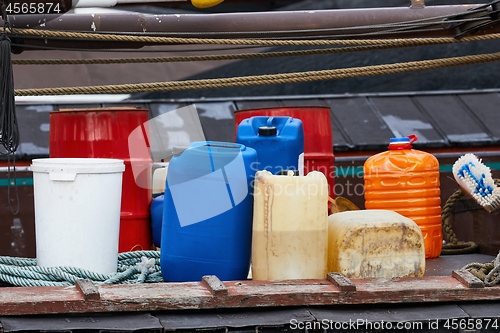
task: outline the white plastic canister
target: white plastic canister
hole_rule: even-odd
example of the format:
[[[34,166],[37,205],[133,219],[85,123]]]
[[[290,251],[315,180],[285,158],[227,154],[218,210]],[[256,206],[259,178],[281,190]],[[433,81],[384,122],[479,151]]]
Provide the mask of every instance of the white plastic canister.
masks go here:
[[[45,267],[68,266],[84,269],[103,274],[109,274],[117,271],[118,249],[122,183],[122,175],[125,168],[123,160],[115,159],[87,158],[48,158],[44,159],[34,159],[30,168],[33,172],[36,240],[36,253],[37,265]]]
[[[252,248],[252,276],[254,280],[316,279],[325,279],[327,272],[328,223],[328,185],[326,177],[323,173],[316,171],[309,172],[306,176],[294,176],[292,171],[287,175],[273,175],[267,171],[257,171],[255,179]]]

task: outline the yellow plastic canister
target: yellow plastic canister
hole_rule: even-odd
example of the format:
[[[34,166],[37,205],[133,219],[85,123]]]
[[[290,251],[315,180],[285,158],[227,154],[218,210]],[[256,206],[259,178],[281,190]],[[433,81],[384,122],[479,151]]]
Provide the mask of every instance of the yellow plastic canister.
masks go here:
[[[258,171],[255,178],[254,195],[254,206],[252,248],[252,274],[254,280],[318,279],[325,279],[327,272],[328,220],[328,185],[326,177],[323,173],[316,171],[309,172],[306,176],[294,176],[292,171],[285,175],[274,175],[267,171]]]

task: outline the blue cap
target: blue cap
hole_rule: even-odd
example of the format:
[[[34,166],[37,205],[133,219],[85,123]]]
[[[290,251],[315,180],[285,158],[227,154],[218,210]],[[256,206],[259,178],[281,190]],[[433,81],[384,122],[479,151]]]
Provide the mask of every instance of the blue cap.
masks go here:
[[[410,138],[406,137],[401,137],[403,138],[392,138],[390,139],[390,143],[410,143]]]

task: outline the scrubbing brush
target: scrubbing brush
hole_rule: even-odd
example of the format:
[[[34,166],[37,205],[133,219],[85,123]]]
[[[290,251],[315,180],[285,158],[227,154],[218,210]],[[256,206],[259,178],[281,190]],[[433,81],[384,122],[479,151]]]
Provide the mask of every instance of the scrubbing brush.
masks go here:
[[[469,153],[460,157],[454,164],[452,170],[455,179],[464,192],[470,196],[481,206],[490,213],[497,212],[500,210],[500,190],[496,185],[492,177],[490,168],[484,165],[474,154]]]

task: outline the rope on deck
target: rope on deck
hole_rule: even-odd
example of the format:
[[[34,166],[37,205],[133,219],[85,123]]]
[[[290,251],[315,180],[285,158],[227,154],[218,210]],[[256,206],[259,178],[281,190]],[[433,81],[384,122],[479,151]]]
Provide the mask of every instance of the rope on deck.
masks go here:
[[[443,207],[442,212],[442,230],[444,238],[447,242],[443,245],[441,254],[446,255],[461,254],[474,253],[478,249],[478,245],[471,241],[466,242],[458,240],[453,230],[450,222],[450,218],[454,205],[460,200],[462,196],[468,194],[459,187],[448,199]],[[495,186],[500,186],[500,179],[494,179]]]
[[[455,204],[464,194],[464,193],[460,188],[452,194],[448,199],[442,210],[442,225],[443,235],[447,241],[442,248],[441,255],[451,255],[473,253],[478,249],[478,245],[472,241],[468,242],[458,241],[458,240],[450,222],[450,218],[452,210]]]
[[[75,267],[43,267],[37,266],[36,259],[28,258],[20,258],[5,256],[0,256],[0,285],[21,286],[70,286],[75,285],[77,279],[87,279],[92,281],[96,284],[125,284],[148,283],[163,282],[160,265],[160,255],[159,251],[135,251],[129,252],[119,253],[116,273],[106,275]]]
[[[462,270],[466,270],[481,280],[487,286],[492,286],[500,283],[500,253],[489,263],[471,263],[463,267]]]

